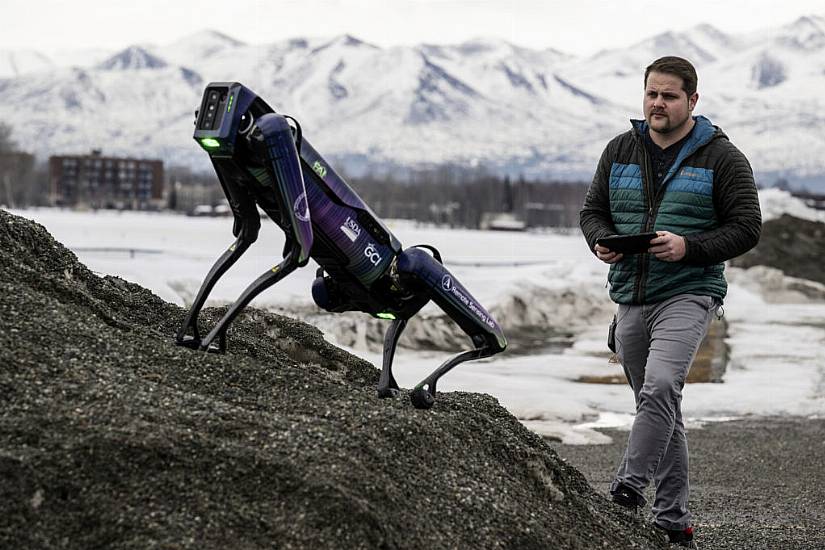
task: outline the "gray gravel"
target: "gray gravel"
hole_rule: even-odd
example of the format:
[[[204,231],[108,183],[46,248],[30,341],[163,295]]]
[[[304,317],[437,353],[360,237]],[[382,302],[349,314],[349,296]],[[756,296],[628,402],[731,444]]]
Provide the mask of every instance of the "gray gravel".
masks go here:
[[[778,549],[825,549],[825,423],[824,419],[788,418],[753,418],[721,423],[709,423],[704,428],[689,430],[691,467],[691,508],[697,528],[697,541],[701,550]],[[551,443],[561,456],[584,474],[595,489],[605,495],[627,438],[627,432],[604,430],[614,441],[608,445],[565,446],[559,443]]]
[[[584,477],[489,396],[466,393],[440,394],[432,411],[414,410],[406,392],[398,400],[377,400],[374,388],[379,373],[373,366],[326,343],[317,329],[288,318],[251,310],[238,319],[229,334],[229,354],[205,354],[172,345],[172,337],[185,312],[136,285],[112,277],[98,278],[38,225],[0,210],[0,548],[221,548],[511,548],[515,549],[664,548],[660,534],[641,521],[629,517],[593,490]],[[203,321],[213,324],[223,310],[206,309]]]

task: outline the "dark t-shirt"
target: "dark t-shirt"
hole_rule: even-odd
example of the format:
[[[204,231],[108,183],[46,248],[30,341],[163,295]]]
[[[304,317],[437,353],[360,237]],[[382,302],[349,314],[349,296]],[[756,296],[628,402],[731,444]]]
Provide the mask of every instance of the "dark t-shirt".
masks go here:
[[[651,138],[649,128],[644,135],[644,143],[649,155],[651,159],[652,175],[654,184],[654,188],[657,192],[664,178],[672,166],[682,147],[692,134],[693,129],[684,137],[679,141],[663,149],[653,142]]]

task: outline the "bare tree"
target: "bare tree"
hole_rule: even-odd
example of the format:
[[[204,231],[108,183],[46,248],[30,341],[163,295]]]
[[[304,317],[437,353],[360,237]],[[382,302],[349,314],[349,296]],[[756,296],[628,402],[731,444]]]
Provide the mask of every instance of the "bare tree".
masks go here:
[[[43,204],[45,200],[45,178],[39,178],[35,173],[35,159],[33,155],[17,150],[17,145],[12,139],[12,127],[6,124],[0,123],[0,204],[5,205],[12,208]]]
[[[12,127],[4,123],[0,122],[0,153],[13,151],[16,147],[16,143],[11,139],[12,133]]]

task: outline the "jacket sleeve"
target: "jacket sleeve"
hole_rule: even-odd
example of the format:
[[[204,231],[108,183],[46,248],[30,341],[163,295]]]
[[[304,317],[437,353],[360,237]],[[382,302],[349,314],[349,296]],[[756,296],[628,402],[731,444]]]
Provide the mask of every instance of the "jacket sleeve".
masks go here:
[[[745,253],[758,243],[761,232],[761,214],[757,192],[751,167],[745,156],[731,142],[726,142],[727,150],[723,152],[718,171],[718,176],[714,182],[713,198],[716,215],[720,222],[720,226],[712,230],[685,236],[686,248],[685,262],[696,265],[713,265],[730,259]]]
[[[590,251],[595,254],[594,248],[598,239],[616,233],[610,209],[609,194],[609,179],[612,162],[611,143],[605,149],[601,157],[595,174],[586,196],[583,207],[580,213],[580,227],[588,244]]]

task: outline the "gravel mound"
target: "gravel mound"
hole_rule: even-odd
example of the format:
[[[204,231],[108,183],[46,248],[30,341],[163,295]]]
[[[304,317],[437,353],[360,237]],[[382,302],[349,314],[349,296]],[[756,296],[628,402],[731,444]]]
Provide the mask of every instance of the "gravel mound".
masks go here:
[[[173,345],[173,335],[185,312],[138,286],[114,277],[97,277],[36,223],[0,211],[0,511],[0,548],[553,548],[664,548],[658,533],[597,495],[583,476],[486,394],[440,393],[433,410],[419,412],[410,405],[408,392],[393,400],[377,400],[374,389],[379,372],[371,365],[325,342],[317,328],[280,316],[248,309],[229,331],[229,354],[206,354]],[[214,324],[223,309],[205,309],[203,319]]]
[[[747,268],[758,265],[763,265],[780,269],[787,275],[825,284],[825,272],[822,268],[822,260],[825,256],[825,223],[796,217],[788,214],[784,214],[779,217],[764,222],[760,242],[755,248],[730,262],[733,266]]]

